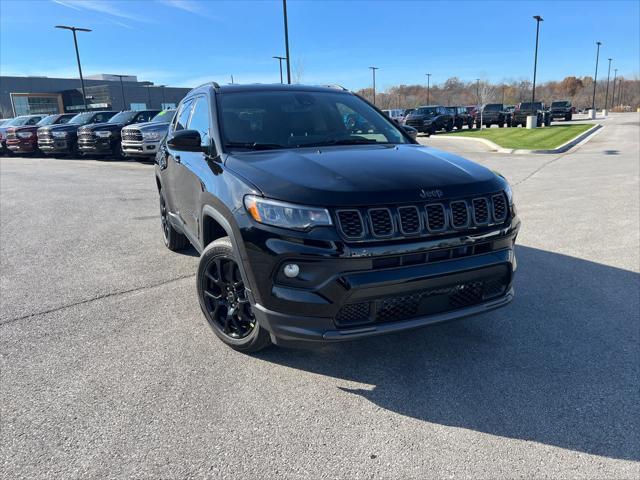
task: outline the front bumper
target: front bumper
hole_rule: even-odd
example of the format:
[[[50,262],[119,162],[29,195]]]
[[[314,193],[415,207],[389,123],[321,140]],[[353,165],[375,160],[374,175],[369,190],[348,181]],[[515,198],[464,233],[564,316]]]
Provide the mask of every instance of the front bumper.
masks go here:
[[[84,154],[99,155],[107,155],[115,153],[115,149],[112,141],[108,138],[96,138],[92,139],[78,139],[78,150]]]
[[[69,153],[72,151],[73,141],[68,140],[64,139],[49,139],[45,140],[38,140],[38,147],[43,153],[47,153],[51,154],[56,153]]]
[[[264,246],[274,255],[268,255],[253,248],[247,249],[248,262],[251,266],[255,289],[252,293],[255,315],[260,324],[271,333],[274,343],[283,344],[348,340],[409,329],[484,312],[508,304],[513,297],[512,281],[516,266],[514,244],[520,223],[516,217],[509,225],[498,230],[445,239],[422,241],[411,244],[379,245],[359,248],[342,246],[325,252],[282,239],[269,239]],[[283,278],[282,267],[288,263],[298,263],[301,273],[299,280]]]
[[[34,153],[37,149],[36,144],[37,143],[30,139],[8,139],[6,142],[7,149],[8,149],[14,153]]]
[[[152,157],[156,154],[158,146],[160,142],[158,141],[126,141],[122,140],[122,150],[125,155],[135,157]]]

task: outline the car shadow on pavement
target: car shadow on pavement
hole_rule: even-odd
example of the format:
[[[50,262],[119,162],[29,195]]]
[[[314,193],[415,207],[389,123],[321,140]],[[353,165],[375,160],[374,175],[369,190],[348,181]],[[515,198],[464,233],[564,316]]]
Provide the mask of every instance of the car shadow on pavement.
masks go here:
[[[257,356],[263,360],[335,378],[346,381],[339,389],[364,398],[387,410],[428,422],[478,431],[500,436],[530,441],[618,459],[640,460],[640,414],[638,384],[640,366],[638,302],[640,276],[636,273],[546,251],[520,246],[517,250],[519,265],[514,302],[505,308],[474,317],[399,334],[305,350],[271,348]]]

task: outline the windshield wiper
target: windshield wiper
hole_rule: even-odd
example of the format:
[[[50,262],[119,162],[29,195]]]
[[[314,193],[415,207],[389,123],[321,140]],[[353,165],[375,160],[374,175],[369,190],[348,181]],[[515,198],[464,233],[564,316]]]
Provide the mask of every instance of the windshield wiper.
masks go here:
[[[287,148],[287,147],[279,144],[271,143],[247,142],[229,142],[225,144],[225,147],[232,148],[244,148],[252,150],[265,150]]]

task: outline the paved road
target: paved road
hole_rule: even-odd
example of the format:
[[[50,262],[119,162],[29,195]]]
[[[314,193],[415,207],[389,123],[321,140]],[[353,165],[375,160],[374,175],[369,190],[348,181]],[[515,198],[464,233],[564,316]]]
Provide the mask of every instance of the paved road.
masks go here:
[[[308,351],[272,349],[250,358],[224,347],[210,332],[199,310],[194,287],[195,253],[172,254],[162,246],[151,166],[137,164],[45,159],[0,159],[0,358],[0,477],[5,478],[443,478],[636,478],[640,477],[639,326],[639,114],[613,115],[599,134],[576,152],[558,156],[509,156],[468,150],[465,155],[504,173],[513,183],[522,219],[516,300],[507,308],[473,318],[403,334]],[[433,140],[446,149],[468,148],[452,141]]]

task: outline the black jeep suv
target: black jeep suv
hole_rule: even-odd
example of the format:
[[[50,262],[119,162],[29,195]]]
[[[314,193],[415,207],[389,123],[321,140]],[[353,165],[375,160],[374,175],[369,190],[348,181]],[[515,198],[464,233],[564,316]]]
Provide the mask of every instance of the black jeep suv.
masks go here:
[[[454,118],[454,126],[460,131],[464,125],[467,125],[469,129],[473,129],[474,118],[468,111],[467,107],[463,106],[455,106],[451,107],[447,107],[450,111]]]
[[[78,149],[81,154],[86,155],[114,156],[117,158],[123,158],[124,154],[121,143],[121,131],[125,126],[138,123],[144,123],[149,121],[161,111],[158,110],[145,110],[141,111],[122,111],[112,117],[105,123],[101,123],[84,126],[78,130]]]
[[[506,125],[511,126],[511,114],[506,109],[503,104],[496,104],[488,104],[483,107],[481,113],[476,116],[476,124],[479,129],[481,124],[489,128],[494,124],[501,128],[502,128]]]
[[[572,120],[573,108],[570,101],[555,101],[550,104],[549,114],[551,119],[561,118],[567,121]]]
[[[406,117],[405,124],[414,128],[423,133],[433,134],[440,130],[444,129],[449,132],[453,130],[454,124],[454,117],[452,113],[447,107],[441,106],[424,106],[418,108]]]
[[[162,229],[166,246],[175,252],[191,244],[201,253],[196,282],[200,306],[212,330],[223,342],[240,351],[255,351],[273,342],[280,345],[345,340],[408,329],[487,311],[507,304],[513,297],[512,282],[515,268],[514,243],[520,225],[509,186],[502,176],[465,159],[417,144],[398,126],[363,99],[343,89],[294,85],[219,85],[212,83],[195,88],[183,100],[156,157],[156,182],[159,194]],[[362,118],[367,130],[354,127],[349,116]]]
[[[526,120],[527,116],[537,116],[537,127],[548,126],[551,124],[551,117],[549,111],[544,109],[544,104],[541,102],[523,102],[516,106],[511,119],[511,126],[516,127],[519,125],[526,126]]]
[[[93,112],[86,112],[75,115],[69,122],[59,125],[54,125],[42,127],[37,130],[38,149],[46,154],[53,155],[57,154],[78,156],[77,132],[80,127],[91,124],[106,122],[118,112],[114,111],[95,111]]]

